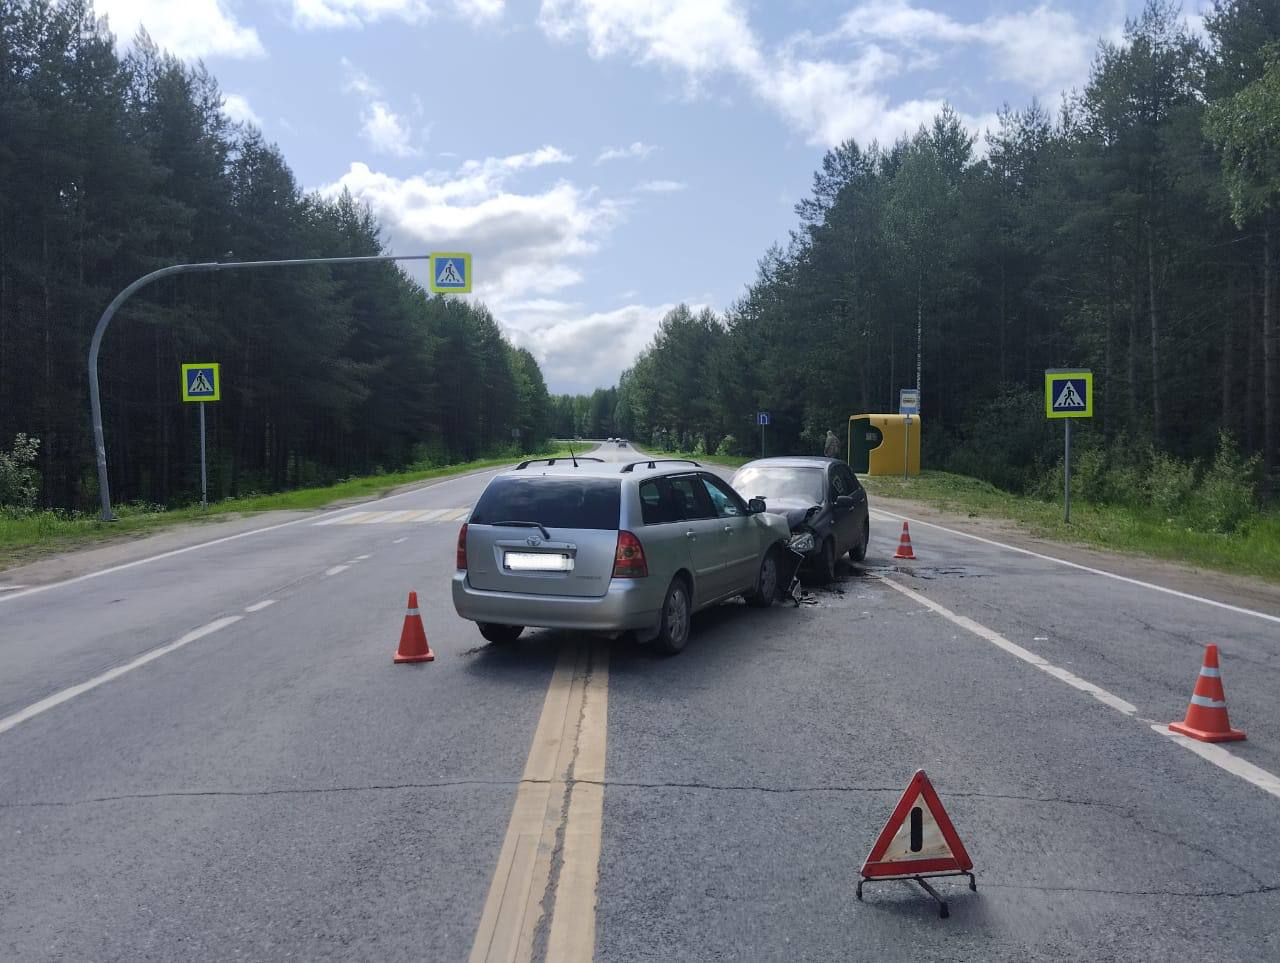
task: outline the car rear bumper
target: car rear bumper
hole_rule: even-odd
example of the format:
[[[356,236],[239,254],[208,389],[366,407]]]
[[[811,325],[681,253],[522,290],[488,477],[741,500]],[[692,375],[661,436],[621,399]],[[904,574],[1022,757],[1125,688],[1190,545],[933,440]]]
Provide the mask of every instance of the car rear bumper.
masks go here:
[[[612,580],[605,594],[597,597],[550,596],[480,590],[469,585],[466,572],[457,572],[452,578],[452,595],[456,613],[463,618],[477,622],[604,632],[639,630],[648,631],[658,626],[665,587],[650,578]]]

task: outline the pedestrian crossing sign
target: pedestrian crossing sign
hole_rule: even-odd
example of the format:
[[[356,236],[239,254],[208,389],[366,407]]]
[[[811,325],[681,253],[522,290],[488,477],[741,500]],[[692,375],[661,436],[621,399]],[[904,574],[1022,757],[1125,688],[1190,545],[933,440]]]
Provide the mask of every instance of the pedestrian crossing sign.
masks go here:
[[[182,375],[182,401],[187,402],[207,402],[220,400],[220,363],[190,363],[181,365]]]
[[[472,289],[471,278],[471,255],[467,253],[431,253],[430,258],[430,290],[435,293],[470,293]]]
[[[1087,369],[1050,369],[1045,371],[1045,403],[1046,417],[1050,419],[1069,418],[1090,418],[1093,413],[1092,372]]]

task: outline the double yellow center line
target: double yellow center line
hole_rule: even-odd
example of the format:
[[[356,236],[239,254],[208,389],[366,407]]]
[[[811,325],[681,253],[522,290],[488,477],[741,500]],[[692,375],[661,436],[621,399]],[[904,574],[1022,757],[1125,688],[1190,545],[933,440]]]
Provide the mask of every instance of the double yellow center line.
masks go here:
[[[471,963],[527,963],[537,954],[546,960],[589,963],[594,957],[596,893],[601,846],[608,695],[608,644],[594,640],[568,643],[560,651],[535,734],[470,957]]]

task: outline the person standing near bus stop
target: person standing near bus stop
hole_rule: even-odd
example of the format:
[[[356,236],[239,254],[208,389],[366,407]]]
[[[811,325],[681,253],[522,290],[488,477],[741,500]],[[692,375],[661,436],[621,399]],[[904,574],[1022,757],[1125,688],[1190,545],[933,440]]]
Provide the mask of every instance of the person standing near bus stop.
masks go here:
[[[824,450],[824,456],[831,458],[839,458],[841,447],[838,438],[832,430],[828,430],[825,441]]]

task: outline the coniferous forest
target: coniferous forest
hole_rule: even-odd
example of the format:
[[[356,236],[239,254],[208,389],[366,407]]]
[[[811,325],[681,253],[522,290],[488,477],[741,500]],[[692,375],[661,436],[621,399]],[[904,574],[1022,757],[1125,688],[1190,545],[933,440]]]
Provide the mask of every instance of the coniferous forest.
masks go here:
[[[1151,1],[1117,44],[1100,44],[1088,81],[1053,115],[1037,104],[1004,107],[991,131],[968,131],[952,111],[891,146],[845,142],[825,155],[789,243],[767,251],[744,295],[721,316],[679,307],[616,387],[580,399],[555,398],[557,428],[620,434],[671,449],[757,453],[756,410],[772,412],[770,452],[819,452],[828,428],[841,436],[850,413],[897,410],[898,388],[917,386],[918,336],[926,466],[948,467],[1024,491],[1045,477],[1061,454],[1061,426],[1045,423],[1043,369],[1078,365],[1095,371],[1095,418],[1082,428],[1080,446],[1126,485],[1153,466],[1208,464],[1263,480],[1259,460],[1276,473],[1280,442],[1280,354],[1276,267],[1280,235],[1280,4],[1273,0],[1220,0],[1207,15],[1205,38],[1190,33],[1178,4]]]
[[[31,501],[52,507],[90,507],[97,498],[85,362],[92,330],[104,307],[125,285],[151,270],[173,263],[422,252],[385,252],[376,220],[349,196],[327,199],[302,191],[281,154],[254,129],[227,121],[217,80],[204,69],[167,55],[144,35],[122,57],[87,0],[0,0],[0,457],[20,433],[9,460],[34,452],[38,489]],[[221,402],[208,405],[210,498],[271,491],[363,473],[465,459],[511,446],[514,428],[525,446],[539,444],[550,428],[549,398],[540,368],[529,351],[513,348],[484,307],[428,295],[396,266],[382,264],[197,274],[162,280],[141,291],[118,313],[103,343],[100,372],[114,498],[172,505],[199,495],[198,412],[179,398],[181,362],[220,361],[224,383]]]

